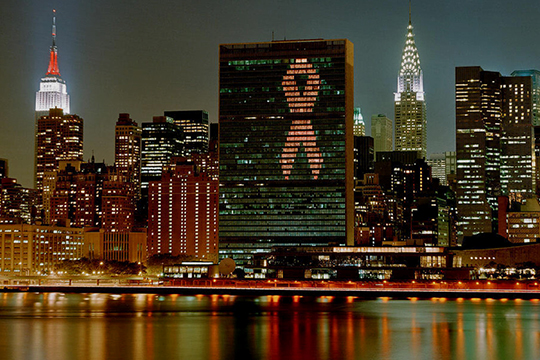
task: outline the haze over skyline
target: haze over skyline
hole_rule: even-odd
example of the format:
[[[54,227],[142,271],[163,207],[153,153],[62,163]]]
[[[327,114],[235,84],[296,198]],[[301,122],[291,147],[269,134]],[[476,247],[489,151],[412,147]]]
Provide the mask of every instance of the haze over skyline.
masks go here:
[[[27,187],[33,187],[35,93],[47,69],[51,36],[52,9],[57,9],[57,40],[60,72],[71,96],[71,111],[85,120],[84,159],[90,159],[93,150],[96,160],[112,164],[114,157],[114,125],[120,113],[127,112],[139,125],[168,110],[203,109],[209,111],[211,122],[218,122],[218,44],[225,43],[270,41],[274,30],[275,39],[347,38],[355,44],[355,105],[361,107],[368,134],[371,114],[384,113],[394,120],[393,100],[408,20],[408,1],[387,0],[377,1],[275,1],[271,3],[259,1],[162,1],[150,4],[139,0],[78,2],[64,1],[21,1],[7,0],[0,16],[1,26],[0,45],[3,50],[0,73],[3,80],[0,89],[0,157],[9,159],[10,175]],[[434,2],[425,0],[414,0],[412,6],[412,22],[424,77],[427,107],[428,153],[455,150],[454,70],[456,66],[478,65],[486,69],[508,75],[514,70],[540,68],[540,49],[536,48],[533,35],[540,30],[538,5],[525,1]]]

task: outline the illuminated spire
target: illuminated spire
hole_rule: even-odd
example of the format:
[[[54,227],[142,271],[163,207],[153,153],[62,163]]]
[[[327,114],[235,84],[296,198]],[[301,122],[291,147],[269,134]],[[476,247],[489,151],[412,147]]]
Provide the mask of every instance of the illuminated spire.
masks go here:
[[[412,24],[411,19],[411,11],[409,6],[409,24],[407,28],[407,33],[405,45],[403,50],[402,55],[400,70],[400,76],[407,75],[414,75],[418,76],[421,72],[420,62],[417,48],[415,44]]]
[[[49,76],[49,75],[60,76],[60,74],[58,66],[58,58],[56,42],[56,33],[55,16],[56,10],[53,10],[52,33],[52,44],[50,52],[50,59],[48,69],[46,75]]]

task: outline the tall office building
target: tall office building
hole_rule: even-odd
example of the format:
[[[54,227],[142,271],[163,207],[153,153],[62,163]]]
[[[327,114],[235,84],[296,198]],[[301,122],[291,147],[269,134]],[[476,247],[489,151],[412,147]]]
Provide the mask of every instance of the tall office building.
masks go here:
[[[36,99],[35,108],[36,120],[42,116],[48,115],[49,109],[55,108],[59,108],[63,110],[65,114],[70,114],[70,99],[65,81],[61,79],[58,64],[58,50],[56,44],[56,25],[55,10],[53,10],[52,39],[52,45],[50,49],[49,65],[45,77],[41,79],[39,91],[36,94]]]
[[[141,171],[141,140],[142,132],[141,128],[137,126],[137,123],[130,118],[129,114],[124,113],[119,115],[115,128],[115,167],[118,174],[126,179],[132,188],[131,191],[135,200],[140,197]]]
[[[169,164],[170,160],[175,157],[184,155],[184,136],[182,128],[174,122],[172,118],[165,116],[155,116],[152,123],[142,123],[142,129],[141,176],[141,185],[144,198],[147,194],[149,181],[156,181],[160,179],[163,167]]]
[[[8,172],[9,168],[8,165],[8,161],[9,160],[0,158],[0,179],[9,177],[8,176]]]
[[[205,153],[208,151],[209,137],[209,128],[208,113],[203,110],[193,110],[191,111],[165,111],[163,115],[174,119],[175,124],[183,128],[184,136],[184,152],[187,157],[192,153]]]
[[[504,77],[498,72],[485,71],[479,67],[457,67],[456,72],[456,128],[457,172],[457,206],[465,236],[492,231],[492,221],[497,218],[498,203],[496,198],[500,195],[505,195],[516,201],[520,201],[534,194],[536,186],[536,157],[534,153],[534,143],[533,112],[534,106],[531,76],[516,76]]]
[[[407,33],[405,45],[402,55],[400,70],[397,83],[397,90],[394,94],[395,126],[395,150],[400,151],[418,151],[423,159],[426,157],[427,142],[427,128],[425,95],[423,85],[423,74],[420,64],[418,50],[415,44],[411,19],[411,14],[409,9],[409,24],[407,28]]]
[[[58,50],[56,44],[56,18],[53,14],[52,45],[50,51],[49,63],[45,78],[41,79],[40,88],[36,95],[35,115],[36,121],[35,156],[35,188],[42,191],[43,174],[48,171],[52,171],[56,169],[60,160],[75,159],[82,159],[82,152],[83,120],[75,115],[70,115],[70,100],[65,81],[61,79],[58,64]]]
[[[43,185],[44,173],[57,170],[60,161],[65,160],[82,160],[83,156],[83,119],[76,115],[70,115],[64,114],[62,109],[55,108],[49,110],[49,115],[40,117],[37,121],[36,134],[36,144],[35,155],[36,159],[35,176],[36,190],[44,190]]]
[[[435,154],[431,154],[427,160],[426,159],[427,164],[431,167],[432,177],[435,179],[439,179],[441,185],[445,186],[447,185],[446,176],[446,157],[444,153],[437,153]]]
[[[354,244],[353,151],[353,45],[347,40],[325,40],[319,39],[220,45],[220,114],[219,118],[220,164],[220,211],[219,215],[220,257],[232,256],[241,264],[245,264],[254,252],[267,251],[274,245]]]
[[[361,136],[365,136],[365,123],[363,119],[363,116],[361,112],[361,108],[357,106],[354,110],[354,114],[353,119],[354,119],[353,130],[353,134],[358,137]]]
[[[492,231],[492,219],[496,217],[498,192],[500,188],[500,145],[501,123],[501,77],[499,73],[485,71],[479,67],[456,67],[456,133],[457,183],[457,206],[464,237],[479,233]]]
[[[363,180],[365,174],[374,172],[374,153],[373,138],[369,136],[354,136],[354,176],[355,182],[359,180]]]
[[[533,106],[540,105],[533,102],[533,78],[529,75],[518,76],[515,72],[513,76],[502,77],[502,96],[501,171],[501,191],[503,195],[509,196],[510,200],[521,202],[525,199],[533,196],[536,191],[536,158],[534,150],[535,142],[533,120]]]
[[[392,120],[383,114],[378,114],[376,115],[372,115],[371,120],[371,136],[374,140],[374,149],[375,153],[382,151],[393,151],[393,133]]]
[[[187,255],[202,259],[217,260],[218,244],[218,223],[219,183],[217,178],[213,178],[202,168],[186,158],[176,158],[171,165],[165,166],[161,179],[157,181],[151,181],[149,185],[149,210],[148,251],[149,255],[163,254],[182,255]]]

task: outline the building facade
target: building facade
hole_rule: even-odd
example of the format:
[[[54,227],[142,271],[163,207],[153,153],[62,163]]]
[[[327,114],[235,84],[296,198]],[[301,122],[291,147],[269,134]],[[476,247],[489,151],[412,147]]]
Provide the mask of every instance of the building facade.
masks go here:
[[[203,110],[192,110],[190,111],[165,111],[163,115],[174,119],[174,123],[183,129],[184,137],[184,153],[186,157],[193,153],[204,153],[208,152],[209,140],[209,119],[208,112]]]
[[[490,231],[497,228],[498,195],[508,196],[510,200],[520,202],[534,195],[536,188],[537,171],[535,150],[534,119],[534,109],[539,106],[533,102],[533,76],[514,76],[506,77],[497,72],[485,71],[480,67],[456,67],[456,142],[457,174],[457,204],[464,236]]]
[[[36,190],[44,190],[43,185],[44,173],[57,170],[60,161],[65,160],[82,161],[83,157],[83,119],[76,115],[70,115],[64,114],[63,110],[58,108],[49,109],[49,115],[41,117],[37,119],[35,156],[36,160],[35,173]]]
[[[354,136],[365,136],[366,134],[365,128],[365,124],[362,113],[361,112],[361,108],[359,107],[355,107],[354,112],[354,119],[353,132]]]
[[[141,176],[141,143],[142,129],[130,118],[129,114],[121,113],[115,127],[115,167],[117,174],[128,179],[128,182],[131,186],[131,190],[135,199],[140,198]]]
[[[218,219],[219,185],[217,178],[213,178],[203,169],[192,161],[182,158],[178,158],[170,165],[165,168],[160,181],[150,181],[149,190],[149,217],[148,240],[148,252],[150,256],[159,254],[184,255],[193,256],[200,259],[217,260],[218,248]]]
[[[371,116],[371,135],[374,139],[374,149],[375,153],[382,151],[393,151],[393,131],[392,120],[383,114],[379,114]]]
[[[79,260],[83,255],[84,238],[83,229],[70,227],[20,224],[0,224],[0,275],[20,275],[25,276],[49,274],[53,271],[55,266],[65,260]]]
[[[402,55],[400,70],[398,77],[397,90],[394,94],[395,142],[395,150],[400,151],[418,151],[423,159],[426,157],[427,142],[427,131],[426,108],[425,96],[423,84],[423,73],[421,67],[417,48],[415,44],[410,14],[409,12],[409,24],[407,28],[407,33],[406,40]]]
[[[175,157],[184,155],[184,136],[182,128],[178,125],[176,125],[174,119],[166,116],[155,116],[152,123],[142,123],[142,129],[141,178],[141,185],[143,197],[146,195],[149,181],[156,181],[160,179],[163,167],[169,164],[170,160]]]
[[[240,264],[247,262],[255,251],[268,251],[270,247],[279,244],[354,244],[353,157],[353,45],[347,40],[301,40],[297,41],[276,41],[264,43],[230,44],[220,46],[220,112],[219,120],[220,162],[220,257],[234,256]]]

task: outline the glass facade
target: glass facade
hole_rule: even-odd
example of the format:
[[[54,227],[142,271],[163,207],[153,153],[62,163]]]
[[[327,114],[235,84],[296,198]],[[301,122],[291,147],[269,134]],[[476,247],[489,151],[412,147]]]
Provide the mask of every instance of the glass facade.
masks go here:
[[[352,214],[347,212],[353,209],[352,194],[352,141],[353,121],[352,44],[346,40],[313,40],[309,41],[284,41],[267,43],[220,45],[220,215],[219,226],[221,255],[240,258],[248,252],[267,249],[276,244],[346,244],[349,234],[352,242]]]

